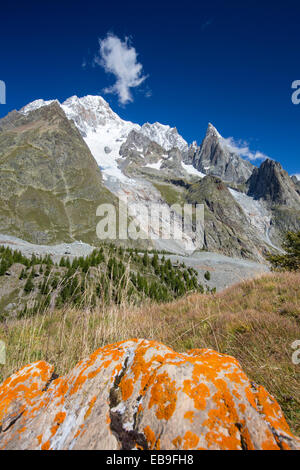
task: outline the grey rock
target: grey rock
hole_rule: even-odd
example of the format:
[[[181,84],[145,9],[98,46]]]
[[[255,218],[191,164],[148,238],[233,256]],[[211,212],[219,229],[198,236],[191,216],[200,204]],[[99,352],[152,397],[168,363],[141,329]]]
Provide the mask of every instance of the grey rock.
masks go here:
[[[249,186],[248,194],[256,199],[263,199],[272,205],[285,205],[292,208],[292,207],[300,210],[300,197],[296,190],[294,183],[287,173],[282,167],[280,163],[270,159],[266,159],[259,168],[255,168],[248,182]]]
[[[72,121],[68,120],[63,110],[57,103],[48,105],[25,114],[14,112],[0,121],[0,232],[17,236],[35,243],[48,244],[73,241],[80,239],[90,243],[98,242],[96,231],[97,222],[96,209],[101,203],[116,202],[116,198],[104,187],[101,172],[89,149]]]
[[[219,177],[226,182],[242,183],[249,179],[254,168],[252,164],[238,155],[232,152],[230,148],[226,146],[222,138],[213,125],[209,123],[205,137],[200,147],[196,151],[193,158],[193,163],[194,167],[203,173]]]

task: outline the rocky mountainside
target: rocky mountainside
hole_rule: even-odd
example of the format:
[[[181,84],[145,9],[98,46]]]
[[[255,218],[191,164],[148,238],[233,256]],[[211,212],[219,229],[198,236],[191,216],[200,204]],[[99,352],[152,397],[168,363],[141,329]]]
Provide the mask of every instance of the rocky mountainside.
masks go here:
[[[280,163],[269,159],[266,159],[259,168],[254,169],[248,182],[249,186],[248,194],[256,199],[263,199],[270,205],[280,205],[287,206],[290,208],[300,209],[300,197],[295,187],[295,183],[285,170],[284,171]]]
[[[25,114],[14,112],[0,121],[0,232],[17,236],[36,243],[67,242],[77,240],[93,243],[97,242],[95,228],[97,223],[96,208],[103,202],[116,202],[116,198],[103,185],[101,172],[96,162],[73,122],[68,119],[58,103],[54,102]]]
[[[190,450],[194,449],[229,450],[283,450],[300,449],[300,440],[293,436],[277,402],[264,388],[249,380],[236,359],[209,349],[193,349],[186,353],[178,353],[158,342],[133,339],[100,348],[80,363],[65,376],[57,377],[51,365],[41,361],[26,366],[6,380],[0,387],[0,449],[10,449],[75,450],[79,449],[124,450],[138,449],[143,450]]]
[[[193,157],[193,166],[203,173],[219,177],[224,181],[232,183],[243,183],[250,177],[254,168],[252,164],[233,152],[226,144],[224,140],[212,124],[209,124],[205,137],[200,147],[196,151]]]
[[[195,141],[190,145],[181,137],[176,128],[158,123],[140,125],[121,119],[101,96],[88,96],[81,98],[73,96],[61,104],[56,100],[37,100],[18,111],[14,111],[0,121],[0,178],[3,183],[0,197],[3,202],[0,212],[0,232],[10,234],[39,243],[66,242],[79,239],[95,243],[95,209],[99,202],[123,200],[127,205],[129,216],[133,216],[143,232],[146,228],[144,217],[133,211],[134,203],[141,203],[148,207],[153,203],[162,204],[164,209],[159,220],[163,227],[171,217],[170,204],[192,201],[199,204],[204,203],[207,220],[205,224],[205,249],[212,249],[228,255],[262,260],[264,251],[279,248],[283,232],[288,229],[299,229],[299,190],[297,184],[274,162],[268,160],[258,169],[234,152],[232,148],[213,126],[209,124],[205,138],[199,147]],[[199,248],[199,236],[193,232],[192,224],[181,242],[159,238],[159,231],[155,223],[151,230],[154,235],[149,244],[159,249],[184,253],[187,249],[190,253]],[[179,228],[182,223],[180,215],[175,215],[175,227]],[[225,183],[221,184],[210,177],[217,177]]]
[[[294,174],[291,178],[295,186],[298,193],[299,195],[300,193],[300,181]]]
[[[300,197],[299,190],[294,181],[282,167],[279,162],[268,159],[263,162],[259,168],[255,168],[248,182],[248,195],[259,201],[263,201],[269,209],[272,215],[270,222],[269,235],[276,244],[280,244],[282,234],[288,230],[298,231],[300,227]]]
[[[266,243],[250,223],[244,210],[229,190],[225,183],[221,179],[211,176],[206,177],[190,186],[187,193],[187,200],[193,204],[202,202],[205,206],[205,230],[204,247],[209,251],[215,251],[220,252],[223,250],[231,256],[248,258],[252,256],[258,259],[263,251]]]

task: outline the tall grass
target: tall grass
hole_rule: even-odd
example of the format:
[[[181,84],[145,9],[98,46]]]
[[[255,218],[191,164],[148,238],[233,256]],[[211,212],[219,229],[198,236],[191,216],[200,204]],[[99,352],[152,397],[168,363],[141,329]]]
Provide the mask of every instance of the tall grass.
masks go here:
[[[206,294],[191,294],[177,301],[164,304],[157,304],[145,299],[142,305],[138,306],[131,303],[124,296],[118,305],[98,302],[96,306],[89,303],[89,292],[85,292],[85,298],[81,306],[77,307],[66,305],[61,309],[49,308],[46,313],[8,321],[0,325],[0,339],[4,340],[7,346],[7,362],[0,370],[2,380],[28,362],[42,359],[54,364],[56,373],[63,374],[70,370],[77,362],[99,347],[113,342],[136,337],[158,340],[179,351],[185,351],[192,348],[212,348],[221,352],[235,356],[251,379],[265,386],[278,400],[294,432],[300,434],[300,366],[292,363],[292,343],[300,338],[300,273],[273,273],[253,280],[240,283],[216,295]]]

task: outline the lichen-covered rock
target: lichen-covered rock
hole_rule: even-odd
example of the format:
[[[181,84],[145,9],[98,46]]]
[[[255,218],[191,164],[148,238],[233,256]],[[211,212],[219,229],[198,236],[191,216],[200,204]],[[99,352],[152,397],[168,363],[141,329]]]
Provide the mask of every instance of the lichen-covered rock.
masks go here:
[[[133,339],[101,348],[82,361],[67,375],[53,380],[52,369],[47,363],[40,362],[27,366],[4,382],[0,388],[0,449],[225,449],[300,449],[300,440],[292,435],[278,404],[265,390],[248,379],[235,359],[208,349],[192,350],[184,354],[177,353],[162,344],[153,341]]]

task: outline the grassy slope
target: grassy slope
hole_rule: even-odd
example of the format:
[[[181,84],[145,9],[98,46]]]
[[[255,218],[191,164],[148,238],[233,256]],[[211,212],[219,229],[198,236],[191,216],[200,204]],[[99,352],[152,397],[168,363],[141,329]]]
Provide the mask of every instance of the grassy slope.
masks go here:
[[[24,364],[42,358],[54,364],[57,372],[61,374],[67,371],[79,360],[92,351],[105,344],[132,337],[141,337],[159,340],[179,351],[185,351],[192,348],[210,348],[235,356],[241,363],[245,371],[252,380],[265,386],[278,400],[294,432],[300,436],[300,365],[292,365],[292,342],[300,339],[300,297],[299,292],[300,274],[284,273],[276,273],[238,284],[214,296],[194,294],[180,300],[165,304],[146,304],[142,307],[131,307],[127,306],[78,311],[66,307],[63,311],[55,311],[47,315],[18,320],[12,320],[0,326],[0,338],[5,340],[8,347],[8,360],[6,366],[2,366],[2,379]]]

